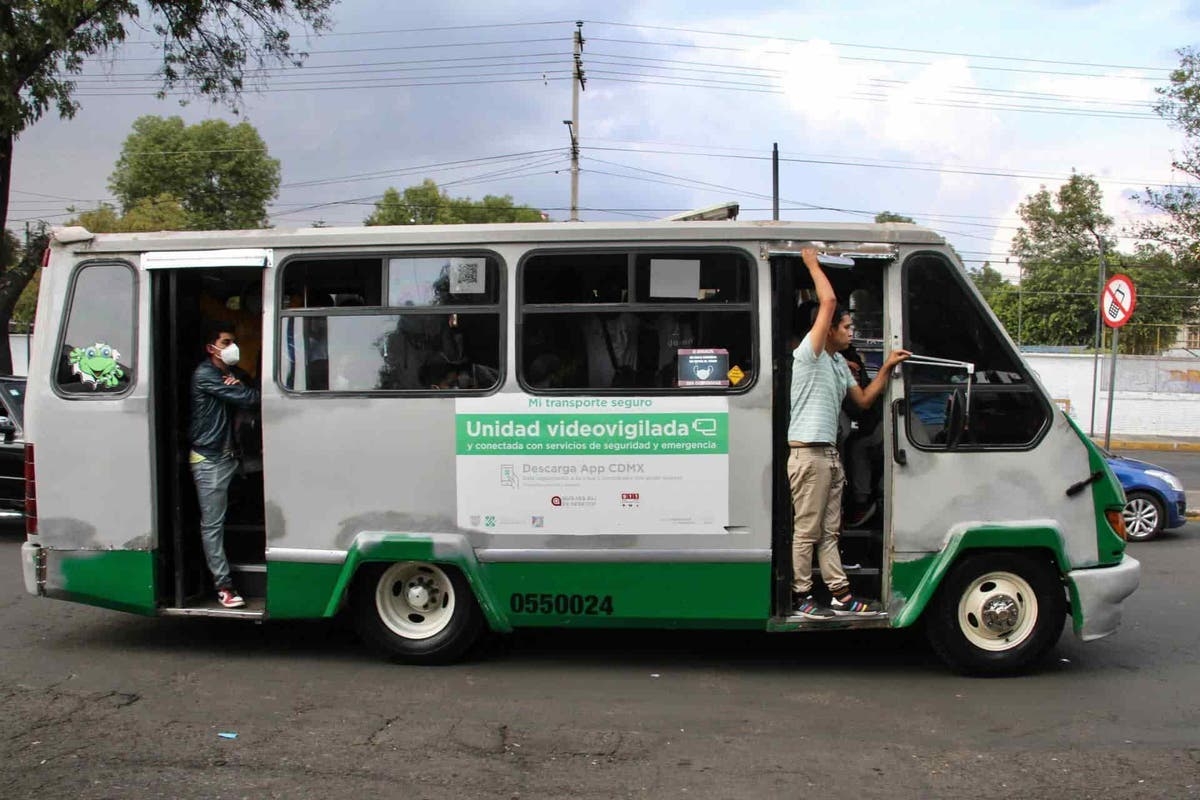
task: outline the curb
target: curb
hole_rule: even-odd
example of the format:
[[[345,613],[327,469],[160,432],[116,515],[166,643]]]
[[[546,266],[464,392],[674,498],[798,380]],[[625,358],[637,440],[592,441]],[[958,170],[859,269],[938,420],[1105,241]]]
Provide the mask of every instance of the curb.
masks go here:
[[[1150,441],[1131,439],[1110,439],[1109,450],[1133,450],[1156,451],[1187,452],[1200,452],[1200,441],[1194,442],[1186,441]],[[1098,445],[1103,446],[1103,438],[1097,436],[1092,440]]]

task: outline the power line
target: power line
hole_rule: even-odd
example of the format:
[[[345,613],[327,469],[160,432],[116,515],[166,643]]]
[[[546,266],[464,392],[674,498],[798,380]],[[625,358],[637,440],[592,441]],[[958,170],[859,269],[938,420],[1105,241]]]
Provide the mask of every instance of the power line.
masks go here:
[[[1065,108],[1057,109],[1045,107],[979,103],[949,100],[905,99],[915,105],[985,111],[1011,111],[1080,117],[1158,121],[1159,117],[1155,114],[1117,111],[1079,110]],[[613,72],[608,75],[628,75],[633,77],[607,77],[611,82],[724,90],[752,93],[784,95],[785,91],[767,84],[722,85],[722,82],[711,82],[698,79],[677,78],[672,80],[664,79],[637,79],[639,73],[621,73]],[[877,102],[890,102],[893,98],[885,94],[859,91],[841,99]]]
[[[464,42],[444,42],[362,48],[335,48],[325,49],[315,48],[307,51],[310,57],[314,54],[347,53],[363,53],[470,47],[483,47],[538,43],[556,42],[561,43],[561,38],[542,38],[499,40]],[[156,62],[161,63],[162,59],[153,57],[123,57],[111,59],[103,57],[92,57],[84,60],[90,62],[127,61]]]
[[[666,71],[724,75],[731,77],[781,77],[787,74],[784,70],[744,66],[714,62],[703,62],[601,53],[592,53],[593,58],[606,65],[629,66]],[[946,90],[987,95],[1014,96],[1025,99],[1054,101],[1069,100],[1085,103],[1103,103],[1111,105],[1151,108],[1155,105],[1153,101],[1115,101],[1108,98],[1094,97],[1081,97],[1059,93],[1041,92],[970,86],[948,86]],[[881,83],[902,86],[911,85],[911,81],[896,79],[870,77],[865,80],[869,83]],[[703,67],[719,67],[720,69],[703,69]]]
[[[501,161],[562,152],[563,148],[547,148],[544,149],[492,156],[443,162],[435,162],[394,169],[301,181],[295,181],[281,184],[281,189],[290,189],[329,185],[336,183],[351,182],[401,176],[415,172],[430,171],[443,171],[448,169],[463,168],[484,162]]]
[[[1088,62],[1057,60],[1011,56],[1001,56],[955,51],[932,50],[840,42],[829,42],[833,46],[910,53],[996,60],[1085,67],[1170,72],[1171,68],[1148,67]],[[786,36],[749,34],[725,31],[713,31],[664,26],[585,20],[589,24],[604,26],[620,27],[752,39],[764,41],[785,41],[801,43],[808,43],[814,40]]]
[[[529,78],[509,78],[494,80],[483,80],[473,81],[465,80],[455,81],[395,83],[383,85],[363,86],[358,82],[348,82],[343,84],[320,87],[286,88],[261,88],[254,91],[262,93],[278,93],[304,91],[344,91],[364,89],[373,90],[395,88],[405,88],[447,86],[500,84],[507,83],[550,82],[559,82],[570,78],[544,77],[533,77]],[[142,97],[157,93],[137,92],[78,92],[75,96],[84,97]],[[168,97],[190,97],[191,93],[184,91],[164,93]]]
[[[649,40],[635,40],[592,36],[591,41],[597,41],[644,46],[671,47],[688,49],[751,53],[759,55],[794,55],[790,52],[777,50],[751,50],[740,48],[679,42],[664,42]],[[1111,79],[1110,75],[1099,74],[980,65],[968,65],[970,69],[997,72]],[[918,66],[932,66],[934,62],[909,60],[852,56],[838,56],[844,60],[851,61]],[[1162,76],[1121,76],[1128,79],[1162,81]]]
[[[544,52],[526,54],[427,59],[412,59],[376,62],[366,61],[325,64],[306,63],[302,68],[289,65],[281,67],[265,67],[254,72],[259,77],[285,76],[300,71],[307,74],[318,73],[338,75],[374,74],[382,72],[395,72],[484,68],[504,66],[537,66],[542,64],[557,63],[554,59],[571,57],[569,53]],[[74,79],[75,83],[85,85],[114,83],[114,79],[128,79],[133,83],[148,83],[161,84],[161,78],[154,73],[138,72],[125,72],[91,76],[82,76]]]
[[[781,157],[780,162],[832,166],[847,166],[908,171],[955,174],[991,177],[1022,178],[1044,180],[1068,180],[1069,176],[1017,172],[986,168],[926,167],[902,164],[879,164],[851,159],[821,159],[817,158]],[[729,154],[716,152],[692,153],[671,150],[641,149],[634,151],[621,148],[601,147],[589,145],[585,149],[591,150],[664,155],[701,156],[716,158],[759,161],[770,161],[770,156],[758,156]],[[1105,183],[1145,186],[1145,182],[1105,179]]]

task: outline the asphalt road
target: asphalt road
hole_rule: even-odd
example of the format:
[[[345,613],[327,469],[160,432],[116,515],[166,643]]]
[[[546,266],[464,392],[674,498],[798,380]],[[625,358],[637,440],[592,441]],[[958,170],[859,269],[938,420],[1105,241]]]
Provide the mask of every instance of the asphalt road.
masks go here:
[[[1194,523],[1132,550],[1144,565],[1142,589],[1128,602],[1124,627],[1113,637],[1084,646],[1067,631],[1046,668],[1016,679],[969,679],[946,672],[917,635],[899,632],[821,634],[625,633],[540,632],[519,635],[472,663],[444,668],[407,668],[378,662],[339,623],[267,624],[144,618],[26,596],[20,582],[17,534],[0,535],[0,798],[439,798],[818,798],[1177,798],[1200,797],[1200,580],[1200,524]]]

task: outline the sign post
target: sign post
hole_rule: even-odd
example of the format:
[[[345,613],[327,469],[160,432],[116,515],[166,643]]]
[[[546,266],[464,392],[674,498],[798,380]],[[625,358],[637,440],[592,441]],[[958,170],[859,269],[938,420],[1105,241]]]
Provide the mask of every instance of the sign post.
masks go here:
[[[1118,348],[1119,329],[1130,320],[1136,304],[1136,291],[1132,281],[1127,275],[1117,274],[1111,277],[1103,289],[1100,301],[1100,310],[1105,324],[1113,329],[1112,342],[1112,359],[1110,369],[1108,408],[1105,429],[1104,446],[1107,450],[1110,444],[1113,403],[1116,388],[1116,372]]]

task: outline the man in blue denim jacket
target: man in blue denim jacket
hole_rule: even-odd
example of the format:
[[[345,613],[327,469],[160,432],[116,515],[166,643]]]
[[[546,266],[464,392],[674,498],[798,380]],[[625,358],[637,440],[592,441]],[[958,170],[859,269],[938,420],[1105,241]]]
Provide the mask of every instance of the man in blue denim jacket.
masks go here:
[[[202,543],[209,569],[212,574],[220,604],[227,608],[242,608],[246,603],[233,586],[224,547],[224,524],[228,501],[228,487],[237,469],[238,461],[233,442],[233,411],[238,407],[250,409],[258,407],[260,399],[259,391],[246,385],[231,371],[241,357],[230,325],[226,323],[211,328],[206,337],[206,358],[194,370],[191,381],[190,466],[196,484],[201,515],[200,526]]]

